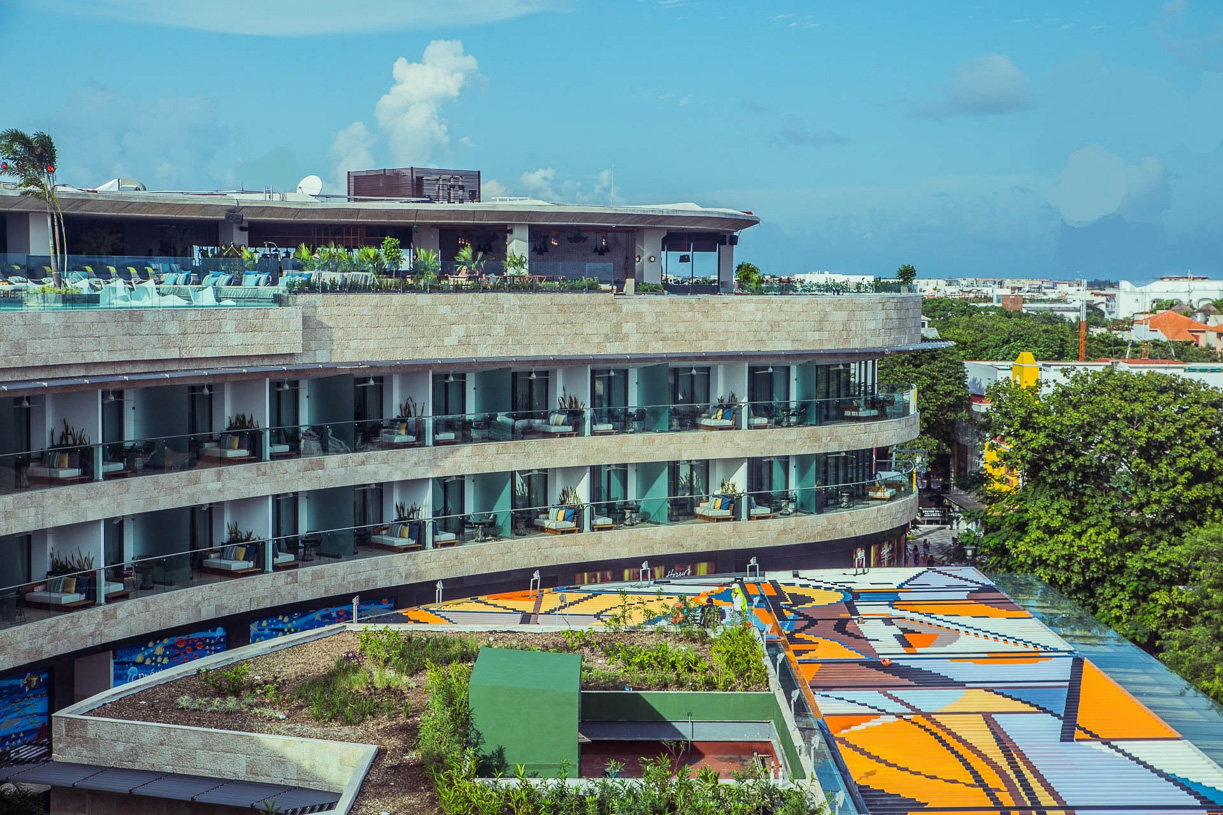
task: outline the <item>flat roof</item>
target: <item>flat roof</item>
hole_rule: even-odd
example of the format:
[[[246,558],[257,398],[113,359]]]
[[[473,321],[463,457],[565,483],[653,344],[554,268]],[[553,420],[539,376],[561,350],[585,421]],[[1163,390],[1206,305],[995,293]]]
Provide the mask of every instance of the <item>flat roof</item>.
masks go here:
[[[1172,702],[1184,686],[1134,655],[1135,648],[1107,630],[1062,637],[976,569],[964,567],[878,568],[856,576],[847,569],[772,573],[746,583],[756,623],[790,648],[849,778],[871,815],[950,812],[998,815],[1005,813],[1122,812],[1210,815],[1223,808],[1223,770],[1188,737],[1201,737],[1213,753],[1223,721],[1214,705],[1192,700],[1177,712]],[[655,608],[662,623],[681,593],[700,605],[709,596],[722,608],[734,602],[729,578],[706,577],[690,580],[557,588],[537,597],[526,592],[495,594],[407,610],[400,617],[415,623],[446,625],[534,622],[575,627],[596,625],[620,607],[622,592]],[[1180,732],[1151,709],[1160,707],[1186,729]],[[1044,605],[1050,596],[1037,584],[1035,605]]]
[[[209,192],[93,192],[81,190],[59,190],[59,201],[66,215],[142,218],[170,218],[223,220],[227,212],[237,209],[247,221],[338,223],[352,222],[412,225],[467,226],[517,224],[521,223],[562,228],[568,226],[654,228],[735,232],[756,225],[760,219],[751,213],[725,208],[702,207],[692,203],[621,206],[607,206],[551,203],[529,200],[470,203],[423,203],[418,201],[322,199],[291,193]],[[44,207],[35,199],[22,195],[12,187],[0,188],[0,211],[42,212]]]

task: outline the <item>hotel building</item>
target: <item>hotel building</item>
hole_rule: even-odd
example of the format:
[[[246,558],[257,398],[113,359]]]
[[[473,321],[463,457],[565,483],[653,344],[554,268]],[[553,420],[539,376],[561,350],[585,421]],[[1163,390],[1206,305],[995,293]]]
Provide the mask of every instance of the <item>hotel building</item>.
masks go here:
[[[52,711],[125,680],[119,655],[134,646],[205,632],[228,648],[244,644],[271,618],[365,604],[392,608],[486,592],[680,575],[896,563],[917,501],[901,449],[919,433],[911,386],[879,381],[878,359],[920,344],[919,298],[907,292],[773,297],[732,294],[737,235],[759,221],[751,213],[696,207],[580,207],[521,201],[482,203],[327,201],[271,194],[61,193],[69,240],[100,227],[122,235],[124,257],[71,257],[68,271],[131,267],[151,297],[110,308],[85,283],[79,297],[43,298],[28,282],[46,244],[45,217],[36,201],[0,189],[9,284],[0,299],[0,679],[46,678]],[[445,263],[467,244],[495,262],[526,254],[535,283],[530,290],[335,291],[228,285],[202,300],[199,279],[165,281],[164,275],[203,267],[195,246],[375,245],[390,234],[408,249],[436,249]],[[564,290],[573,277],[599,282],[580,291]]]

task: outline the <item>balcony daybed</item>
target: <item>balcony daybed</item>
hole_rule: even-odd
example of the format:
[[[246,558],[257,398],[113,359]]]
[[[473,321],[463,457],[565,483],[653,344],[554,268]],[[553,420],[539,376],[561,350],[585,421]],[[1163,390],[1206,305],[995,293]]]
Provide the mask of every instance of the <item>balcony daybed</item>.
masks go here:
[[[379,442],[382,446],[391,447],[402,447],[415,446],[417,442],[416,425],[416,418],[405,419],[401,418],[390,422],[387,427],[383,428],[379,434]]]
[[[545,420],[519,420],[516,424],[516,429],[522,428],[546,436],[573,436],[577,434],[576,422],[573,413],[566,411],[552,411]]]
[[[48,450],[43,453],[41,462],[31,463],[28,468],[27,473],[28,477],[51,484],[65,484],[85,480],[81,451]]]
[[[228,461],[243,460],[251,457],[250,446],[250,435],[242,433],[227,433],[221,435],[219,442],[206,442],[201,445],[200,452],[200,458],[210,458]]]
[[[736,407],[718,407],[710,410],[707,415],[700,416],[697,421],[699,428],[707,430],[721,430],[734,428],[735,424]]]
[[[417,521],[397,521],[381,529],[371,536],[371,545],[376,548],[391,551],[408,551],[419,550],[423,548],[421,523]]]
[[[736,501],[733,497],[722,495],[713,495],[707,501],[699,503],[695,511],[695,515],[702,520],[712,522],[733,520],[735,516]]]
[[[79,608],[91,605],[95,602],[94,577],[59,576],[51,577],[24,594],[24,601],[28,606],[55,609],[66,609]],[[123,583],[105,582],[105,592],[108,600],[122,599],[130,594],[125,588]]]
[[[555,507],[550,509],[548,513],[540,515],[534,520],[533,525],[548,534],[561,534],[576,533],[578,529],[578,510],[571,507]]]
[[[591,526],[592,531],[600,531],[613,530],[615,527],[615,521],[609,516],[593,516]]]
[[[433,546],[438,547],[453,546],[458,544],[458,538],[455,533],[446,531],[441,531],[435,521],[433,524]]]
[[[218,553],[214,553],[203,560],[202,565],[203,570],[229,577],[243,576],[260,572],[261,570],[257,563],[261,542],[248,542],[250,543],[225,545]]]

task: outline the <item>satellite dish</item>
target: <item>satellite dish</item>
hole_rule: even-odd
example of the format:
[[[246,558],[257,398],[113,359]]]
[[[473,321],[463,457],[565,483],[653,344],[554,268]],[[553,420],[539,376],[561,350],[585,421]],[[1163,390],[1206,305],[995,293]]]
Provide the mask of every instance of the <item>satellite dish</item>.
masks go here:
[[[308,175],[300,180],[297,189],[297,193],[312,196],[318,196],[321,192],[323,183],[320,177],[316,175]]]

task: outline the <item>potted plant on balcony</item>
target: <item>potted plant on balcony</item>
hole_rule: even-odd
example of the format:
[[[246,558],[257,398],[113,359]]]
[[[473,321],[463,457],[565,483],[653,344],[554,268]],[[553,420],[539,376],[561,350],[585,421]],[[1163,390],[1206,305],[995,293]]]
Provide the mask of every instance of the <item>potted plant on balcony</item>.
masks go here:
[[[575,487],[567,487],[562,489],[558,497],[558,505],[564,507],[573,509],[576,514],[576,522],[580,532],[583,526],[584,512],[586,506],[585,502],[581,499]]]
[[[89,438],[85,432],[69,426],[65,418],[57,440],[55,427],[50,430],[49,445],[43,456],[44,464],[55,469],[80,470],[80,479],[93,479],[93,456]]]
[[[417,248],[412,264],[412,273],[417,287],[427,290],[436,285],[441,267],[439,251]]]

